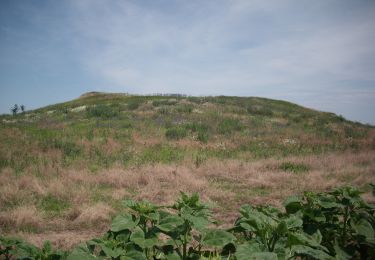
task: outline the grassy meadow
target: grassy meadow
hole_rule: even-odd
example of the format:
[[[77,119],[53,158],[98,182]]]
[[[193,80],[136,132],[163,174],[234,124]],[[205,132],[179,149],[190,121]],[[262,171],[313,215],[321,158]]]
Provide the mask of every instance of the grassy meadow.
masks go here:
[[[121,202],[126,198],[143,199],[162,205],[174,202],[181,192],[198,192],[203,200],[211,206],[220,225],[225,227],[233,223],[238,216],[238,208],[243,204],[269,204],[279,207],[286,197],[306,191],[325,191],[345,185],[351,185],[369,191],[368,184],[375,182],[375,127],[349,121],[338,115],[308,109],[289,102],[251,97],[190,97],[179,95],[136,96],[123,94],[88,93],[75,100],[13,115],[0,115],[0,231],[2,235],[20,237],[39,245],[47,239],[60,248],[70,248],[107,230],[112,219],[122,208]]]

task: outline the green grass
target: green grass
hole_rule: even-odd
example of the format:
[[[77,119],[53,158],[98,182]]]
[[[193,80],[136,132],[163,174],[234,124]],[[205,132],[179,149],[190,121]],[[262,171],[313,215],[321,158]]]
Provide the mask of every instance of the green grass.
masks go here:
[[[100,104],[96,106],[91,106],[86,110],[86,114],[88,118],[96,117],[103,118],[113,118],[119,115],[119,107],[115,106],[109,106],[102,104]]]
[[[297,173],[295,174],[301,173],[308,172],[310,168],[306,165],[301,163],[285,162],[283,162],[280,166],[279,168],[284,171],[288,172]]]
[[[136,164],[139,165],[145,164],[162,163],[166,164],[173,163],[181,161],[184,157],[184,152],[182,149],[168,145],[163,145],[160,144],[152,146],[146,148],[142,153],[134,158],[131,162]]]
[[[47,213],[49,215],[58,215],[62,213],[62,212],[70,207],[70,203],[66,200],[60,199],[52,195],[47,195],[40,200],[39,205],[38,205],[40,209]]]
[[[178,126],[174,127],[172,127],[168,129],[167,129],[165,134],[167,139],[172,140],[178,140],[183,138],[187,136],[188,133],[186,129],[182,127]]]
[[[221,134],[230,134],[235,131],[239,131],[243,129],[244,127],[241,122],[238,119],[226,118],[219,123],[218,128],[218,132]]]

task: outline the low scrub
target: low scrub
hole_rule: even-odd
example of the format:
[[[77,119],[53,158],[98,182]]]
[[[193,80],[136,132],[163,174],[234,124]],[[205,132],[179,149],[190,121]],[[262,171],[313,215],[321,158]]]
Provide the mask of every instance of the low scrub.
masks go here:
[[[147,148],[137,157],[133,159],[133,163],[141,165],[144,164],[148,164],[161,163],[168,164],[173,162],[177,162],[183,159],[184,154],[182,150],[172,146],[158,144]]]
[[[360,196],[360,191],[352,187],[344,187],[325,193],[306,192],[303,196],[288,198],[284,203],[285,211],[268,206],[256,206],[245,205],[240,208],[240,215],[231,228],[227,229],[214,228],[216,224],[209,206],[201,202],[197,194],[189,195],[182,192],[180,198],[171,206],[158,206],[146,201],[137,202],[132,200],[124,200],[125,211],[113,219],[109,231],[103,236],[81,244],[70,252],[55,251],[47,241],[41,249],[18,239],[0,237],[0,256],[4,259],[168,259],[232,259],[236,260],[249,259],[375,259],[375,206],[366,203]],[[374,196],[375,189],[372,185]]]
[[[117,107],[109,106],[104,104],[100,104],[98,105],[89,107],[86,111],[86,116],[89,118],[93,117],[104,118],[113,118],[119,115],[119,108]]]
[[[269,116],[273,116],[273,111],[269,108],[261,106],[249,105],[246,110],[247,110],[248,113],[252,115]]]
[[[135,110],[145,102],[143,99],[139,98],[140,99],[136,98],[133,98],[128,101],[127,106],[129,110]]]
[[[184,127],[176,126],[177,127],[172,127],[168,129],[167,130],[165,134],[167,138],[167,139],[174,140],[178,140],[183,138],[187,136],[188,132],[187,131]]]
[[[197,140],[203,143],[207,143],[209,138],[210,127],[207,125],[203,123],[199,122],[193,122],[186,124],[185,127],[188,130],[196,134],[197,136]]]
[[[152,102],[153,106],[157,107],[160,106],[176,105],[178,101],[175,99],[157,99]]]
[[[285,162],[280,165],[280,169],[287,172],[297,173],[301,173],[309,171],[309,166],[306,165],[301,163]]]
[[[218,132],[221,134],[230,134],[235,131],[239,131],[243,129],[244,127],[240,121],[238,119],[226,118],[219,123],[218,128]]]

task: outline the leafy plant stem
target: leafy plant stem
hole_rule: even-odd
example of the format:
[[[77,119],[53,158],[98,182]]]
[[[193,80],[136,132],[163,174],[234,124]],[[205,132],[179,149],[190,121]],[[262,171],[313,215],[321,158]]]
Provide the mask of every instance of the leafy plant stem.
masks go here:
[[[347,207],[345,207],[344,214],[344,221],[343,226],[344,224],[343,228],[342,241],[344,243],[346,241],[347,225],[348,218],[349,208]]]
[[[184,234],[183,249],[183,259],[186,259],[187,249],[187,230]]]

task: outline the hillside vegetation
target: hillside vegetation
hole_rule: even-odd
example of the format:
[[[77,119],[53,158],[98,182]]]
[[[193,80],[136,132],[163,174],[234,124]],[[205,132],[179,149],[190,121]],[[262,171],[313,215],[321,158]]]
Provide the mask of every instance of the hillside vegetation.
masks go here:
[[[0,120],[0,234],[20,236],[41,246],[43,240],[48,239],[57,247],[68,248],[108,230],[112,218],[122,209],[121,201],[130,198],[137,200],[144,199],[164,206],[175,201],[180,191],[191,193],[196,192],[212,207],[220,227],[229,227],[238,216],[239,205],[249,203],[255,205],[266,203],[278,207],[287,196],[308,191],[324,191],[343,185],[354,185],[368,192],[368,184],[375,182],[375,127],[352,122],[334,114],[312,110],[288,102],[254,97],[188,97],[179,95],[137,96],[123,94],[88,93],[75,100],[14,115],[1,115]],[[363,198],[372,200],[366,193]]]

